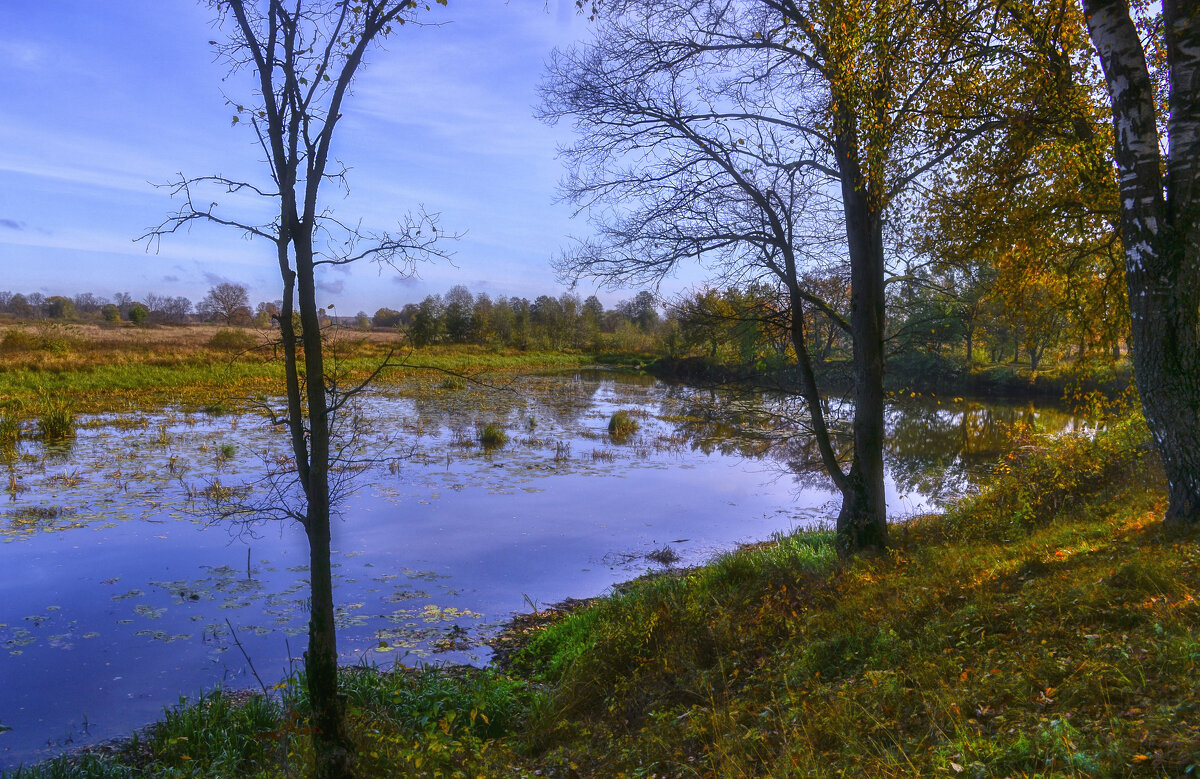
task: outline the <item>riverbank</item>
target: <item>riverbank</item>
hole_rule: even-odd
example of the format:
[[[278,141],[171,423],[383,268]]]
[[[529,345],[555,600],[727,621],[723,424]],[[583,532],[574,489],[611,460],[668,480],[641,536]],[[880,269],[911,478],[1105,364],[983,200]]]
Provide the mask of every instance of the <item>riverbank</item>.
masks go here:
[[[990,489],[947,512],[894,527],[894,548],[884,556],[838,561],[828,533],[802,533],[737,551],[701,568],[642,580],[584,608],[514,623],[505,670],[344,671],[350,718],[365,776],[646,776],[971,775],[1188,775],[1200,761],[1200,674],[1200,548],[1195,537],[1166,535],[1158,524],[1166,501],[1143,423],[1132,419],[1094,437],[1031,438],[999,467]],[[105,754],[55,761],[10,776],[299,776],[310,758],[302,687],[292,681],[241,704],[219,692],[169,714],[153,733]]]
[[[1033,371],[1029,366],[1010,363],[973,364],[969,367],[949,357],[915,352],[893,355],[888,359],[885,389],[890,393],[935,392],[944,397],[965,396],[979,398],[1075,403],[1092,393],[1111,399],[1127,394],[1132,386],[1132,371],[1128,360],[1061,363]],[[729,365],[694,356],[676,359],[663,358],[641,361],[645,370],[663,379],[696,383],[757,385],[767,389],[795,387],[800,382],[793,366],[763,363],[759,365]],[[845,392],[853,385],[852,365],[845,361],[832,360],[814,365],[822,392]]]
[[[0,415],[34,416],[47,401],[80,414],[161,408],[165,406],[238,408],[257,396],[282,397],[285,385],[281,353],[273,330],[199,325],[145,328],[86,325],[8,325],[0,329]],[[411,348],[398,333],[344,329],[330,331],[325,363],[345,384],[365,380],[387,361],[388,366],[374,378],[378,385],[410,384],[419,379],[437,383],[448,376],[483,377],[491,373],[561,369],[593,365],[596,357],[582,353],[506,350],[467,346]]]

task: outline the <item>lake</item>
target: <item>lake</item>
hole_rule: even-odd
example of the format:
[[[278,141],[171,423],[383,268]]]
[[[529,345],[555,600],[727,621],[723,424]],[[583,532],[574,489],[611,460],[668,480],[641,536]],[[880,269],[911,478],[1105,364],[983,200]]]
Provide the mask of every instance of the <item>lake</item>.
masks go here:
[[[333,527],[340,652],[344,663],[488,662],[484,640],[515,612],[602,593],[614,584],[662,567],[646,555],[670,547],[681,566],[699,563],[738,544],[832,521],[838,502],[822,477],[809,471],[805,436],[777,436],[778,420],[796,412],[776,398],[664,384],[645,376],[593,371],[497,380],[494,386],[428,381],[376,390],[353,416],[355,470]],[[300,526],[282,521],[242,527],[213,522],[204,497],[216,485],[259,485],[286,461],[282,433],[258,413],[217,414],[170,409],[83,417],[69,446],[26,441],[2,462],[8,482],[0,524],[0,725],[0,768],[16,766],[71,747],[117,737],[158,718],[163,708],[214,686],[257,687],[246,656],[268,686],[296,668],[306,643],[306,547]],[[1017,424],[1061,431],[1079,423],[1053,411],[915,396],[897,398],[888,411],[888,504],[892,519],[922,512],[969,489],[978,472],[1007,449]],[[624,441],[612,440],[606,426],[617,409],[631,410],[641,429]],[[485,423],[501,424],[510,439],[504,447],[484,448],[477,433]]]

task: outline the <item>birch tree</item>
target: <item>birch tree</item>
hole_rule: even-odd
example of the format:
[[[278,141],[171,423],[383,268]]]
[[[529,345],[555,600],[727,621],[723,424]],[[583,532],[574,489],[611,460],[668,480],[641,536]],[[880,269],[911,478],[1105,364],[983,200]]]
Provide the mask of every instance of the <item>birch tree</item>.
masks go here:
[[[1115,155],[1121,199],[1120,227],[1125,249],[1125,273],[1132,324],[1131,354],[1144,413],[1162,459],[1168,483],[1169,503],[1165,518],[1166,524],[1194,526],[1200,522],[1200,3],[1195,0],[1162,0],[1161,34],[1149,36],[1150,50],[1145,49],[1127,0],[1083,0],[1088,29],[1104,69],[1112,109]],[[1167,87],[1165,106],[1156,100],[1154,73],[1164,77]]]

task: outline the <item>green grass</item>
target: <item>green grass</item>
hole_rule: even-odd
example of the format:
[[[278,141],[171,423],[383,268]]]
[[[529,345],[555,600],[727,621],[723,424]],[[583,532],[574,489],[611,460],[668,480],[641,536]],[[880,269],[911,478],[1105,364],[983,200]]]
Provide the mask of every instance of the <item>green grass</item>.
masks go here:
[[[1164,536],[1158,522],[1166,505],[1140,422],[1132,420],[1097,436],[1034,441],[985,494],[944,516],[929,516],[895,530],[896,546],[885,555],[838,561],[827,533],[806,534],[737,552],[697,571],[639,582],[618,595],[572,615],[534,636],[513,667],[552,691],[520,740],[528,746],[522,766],[552,773],[574,764],[586,776],[674,776],[681,765],[700,776],[937,775],[1005,776],[1182,775],[1200,762],[1200,727],[1190,711],[1200,697],[1200,554],[1195,537]]]
[[[179,404],[199,406],[211,403],[215,393],[225,399],[260,395],[283,396],[285,389],[282,359],[273,359],[269,349],[235,353],[198,347],[172,351],[164,349],[137,351],[105,351],[97,349],[48,359],[11,360],[0,369],[0,409],[46,397],[62,398],[79,412],[108,411]],[[376,377],[379,384],[408,383],[414,378],[452,374],[473,375],[491,372],[550,370],[590,364],[593,359],[586,355],[546,352],[491,351],[474,347],[440,347],[412,352]],[[328,347],[326,365],[340,373],[347,384],[368,377],[388,355],[386,344],[368,344],[346,347]],[[228,405],[229,400],[219,400],[217,405]]]
[[[479,440],[482,446],[489,449],[503,447],[508,443],[509,437],[507,433],[502,426],[496,423],[487,423],[480,428],[478,435]]]
[[[614,412],[611,416],[608,425],[608,431],[613,438],[619,439],[628,437],[637,431],[640,426],[639,422],[635,419],[631,411],[622,409]]]
[[[20,439],[20,422],[14,413],[10,412],[0,415],[0,451],[10,456],[15,452]]]
[[[75,434],[75,417],[73,412],[68,408],[58,405],[54,405],[45,409],[38,415],[37,422],[38,433],[41,439],[46,442],[60,442],[73,438]]]

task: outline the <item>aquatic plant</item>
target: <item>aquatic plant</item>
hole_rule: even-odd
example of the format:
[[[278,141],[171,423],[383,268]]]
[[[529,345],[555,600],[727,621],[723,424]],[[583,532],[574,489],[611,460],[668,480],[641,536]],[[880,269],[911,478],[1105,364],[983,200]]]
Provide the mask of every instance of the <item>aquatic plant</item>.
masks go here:
[[[10,455],[14,453],[20,437],[20,427],[18,419],[12,413],[8,413],[0,417],[0,452]]]
[[[479,442],[486,448],[496,448],[505,446],[509,439],[508,435],[502,426],[496,423],[487,423],[479,430]]]
[[[624,438],[636,432],[640,426],[637,420],[632,416],[632,412],[622,409],[614,412],[610,418],[608,425],[608,431],[613,438]]]
[[[48,408],[39,414],[37,422],[39,434],[43,441],[52,442],[66,440],[75,437],[75,417],[73,412],[64,406],[56,405]]]

